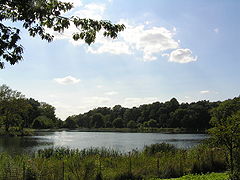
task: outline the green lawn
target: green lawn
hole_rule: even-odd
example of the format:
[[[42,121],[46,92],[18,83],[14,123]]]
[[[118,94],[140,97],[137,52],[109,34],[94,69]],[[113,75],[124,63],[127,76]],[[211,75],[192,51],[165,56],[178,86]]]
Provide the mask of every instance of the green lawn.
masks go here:
[[[169,179],[160,179],[163,180],[228,180],[228,175],[225,173],[209,173],[211,174],[199,175],[191,175],[193,174],[182,176],[184,177]],[[161,180],[159,179],[151,179],[154,180]]]

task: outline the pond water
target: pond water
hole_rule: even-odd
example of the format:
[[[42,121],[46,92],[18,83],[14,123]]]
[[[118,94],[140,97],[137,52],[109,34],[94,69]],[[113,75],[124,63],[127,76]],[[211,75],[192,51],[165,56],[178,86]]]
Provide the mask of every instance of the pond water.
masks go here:
[[[37,136],[19,137],[0,137],[0,152],[8,152],[12,154],[31,153],[39,149],[51,147],[57,147],[61,146],[75,149],[76,148],[81,149],[93,147],[103,148],[109,148],[123,152],[128,152],[134,149],[139,150],[143,150],[144,146],[156,143],[160,143],[164,142],[172,144],[180,148],[189,148],[194,146],[201,142],[201,140],[208,138],[208,135],[204,134],[174,134],[152,133],[131,133],[109,132],[90,132],[63,131],[59,132],[38,132]]]

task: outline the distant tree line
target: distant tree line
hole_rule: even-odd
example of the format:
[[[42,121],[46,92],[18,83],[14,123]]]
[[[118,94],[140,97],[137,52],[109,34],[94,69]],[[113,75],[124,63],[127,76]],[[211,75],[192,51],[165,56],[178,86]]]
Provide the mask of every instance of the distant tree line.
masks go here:
[[[84,128],[184,128],[200,130],[208,129],[210,126],[209,122],[211,118],[210,110],[218,106],[220,102],[201,101],[190,103],[179,103],[176,98],[172,98],[171,100],[164,103],[156,102],[149,104],[142,105],[138,107],[129,108],[125,108],[120,105],[117,105],[112,108],[105,107],[101,107],[91,110],[86,113],[67,117],[63,127],[70,128],[75,128],[79,127]]]
[[[82,114],[70,116],[64,121],[63,121],[56,117],[55,111],[55,107],[44,102],[40,102],[32,98],[27,98],[19,92],[11,89],[6,85],[0,85],[0,127],[8,132],[10,127],[17,127],[20,131],[24,128],[44,129],[49,128],[183,128],[201,130],[209,129],[211,126],[210,121],[213,114],[212,109],[219,107],[220,101],[217,102],[201,101],[189,103],[179,103],[176,98],[173,98],[169,101],[163,102],[155,102],[151,104],[145,104],[138,107],[128,108],[123,107],[120,105],[116,105],[112,108],[106,107],[99,107]],[[239,101],[240,97],[235,98]]]

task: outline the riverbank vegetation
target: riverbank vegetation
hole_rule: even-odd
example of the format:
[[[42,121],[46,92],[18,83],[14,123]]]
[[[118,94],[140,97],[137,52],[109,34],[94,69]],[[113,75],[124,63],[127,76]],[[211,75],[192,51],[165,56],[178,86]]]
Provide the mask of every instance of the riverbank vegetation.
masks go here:
[[[23,178],[28,179],[74,179],[107,179],[111,180],[130,179],[170,178],[182,177],[185,174],[198,174],[210,172],[222,172],[227,170],[226,154],[222,148],[213,148],[208,145],[200,145],[188,150],[178,149],[172,145],[163,143],[149,146],[146,146],[142,152],[135,150],[125,154],[109,149],[94,149],[74,150],[66,148],[53,148],[40,150],[31,156],[25,155],[12,156],[5,153],[0,154],[0,179],[10,179],[16,175],[19,179]]]
[[[194,174],[189,175],[185,175],[185,176],[179,178],[163,179],[151,179],[154,180],[227,180],[229,179],[229,175],[228,177],[227,173],[208,173],[210,174],[196,175],[192,175]]]

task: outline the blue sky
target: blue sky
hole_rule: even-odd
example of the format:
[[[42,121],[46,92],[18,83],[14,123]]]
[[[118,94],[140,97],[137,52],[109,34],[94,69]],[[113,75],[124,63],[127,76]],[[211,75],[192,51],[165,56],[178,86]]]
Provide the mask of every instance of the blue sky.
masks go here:
[[[57,116],[63,119],[70,115],[82,113],[96,107],[103,106],[111,107],[117,104],[127,107],[139,106],[141,104],[157,101],[164,102],[174,97],[181,102],[189,102],[201,100],[217,101],[235,97],[240,95],[239,71],[240,63],[239,55],[240,27],[239,19],[240,15],[240,1],[234,0],[203,0],[199,1],[191,0],[142,0],[134,1],[112,0],[93,1],[87,0],[68,0],[76,5],[66,16],[75,15],[97,19],[107,19],[115,23],[124,23],[127,27],[116,40],[107,39],[99,35],[94,44],[89,46],[80,41],[76,42],[71,39],[71,34],[76,30],[72,27],[63,34],[55,34],[55,39],[51,44],[36,38],[31,38],[23,29],[21,42],[24,47],[24,60],[18,64],[13,66],[6,65],[5,69],[0,70],[0,84],[6,84],[16,90],[20,91],[28,97],[32,97],[40,101],[46,102],[55,106]]]

